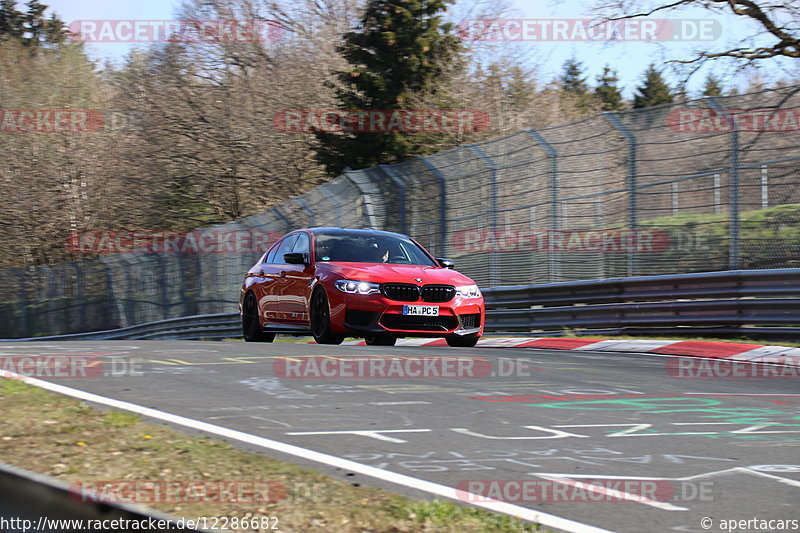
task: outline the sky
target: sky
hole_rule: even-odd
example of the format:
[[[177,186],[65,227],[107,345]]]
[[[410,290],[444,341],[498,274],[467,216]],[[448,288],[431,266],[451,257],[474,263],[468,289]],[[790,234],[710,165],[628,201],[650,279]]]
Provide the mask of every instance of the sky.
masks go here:
[[[674,41],[644,42],[636,39],[625,42],[555,41],[545,42],[530,40],[513,44],[526,53],[530,64],[537,67],[539,79],[548,82],[558,77],[566,60],[575,56],[583,65],[591,86],[606,64],[617,70],[625,97],[631,97],[649,63],[655,63],[658,68],[664,68],[668,81],[674,84],[679,78],[669,70],[675,66],[667,64],[668,59],[688,58],[695,50],[716,48],[737,42],[740,35],[752,35],[755,25],[732,15],[715,15],[699,7],[688,10],[660,16],[656,18],[685,19],[683,31],[703,30],[699,24],[706,24],[705,28],[714,40],[678,42]],[[174,18],[180,0],[115,0],[44,0],[66,23],[76,20],[166,20]],[[526,20],[567,19],[591,19],[591,9],[597,0],[508,0],[513,3],[513,18]],[[688,88],[694,96],[701,90],[706,74],[711,73],[728,80],[727,86],[736,85],[742,90],[746,85],[746,76],[733,77],[729,68],[718,62],[692,76]],[[87,43],[87,51],[92,59],[120,62],[133,46],[125,43]],[[797,78],[800,73],[790,60],[764,62],[760,70],[761,76],[768,80]],[[503,42],[493,42],[488,46],[501,48],[509,45]],[[572,30],[574,23],[567,22]]]

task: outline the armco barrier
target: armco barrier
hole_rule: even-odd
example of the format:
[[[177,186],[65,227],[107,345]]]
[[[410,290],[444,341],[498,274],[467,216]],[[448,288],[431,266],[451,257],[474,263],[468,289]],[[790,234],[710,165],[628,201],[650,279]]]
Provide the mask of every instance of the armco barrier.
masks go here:
[[[619,328],[642,326],[668,328],[687,326],[800,326],[800,269],[775,269],[771,270],[731,271],[659,276],[649,276],[488,289],[484,291],[487,301],[487,328],[492,331],[528,331],[532,329]]]
[[[588,329],[607,335],[626,333],[635,328],[654,334],[674,333],[689,326],[694,334],[742,334],[789,339],[800,338],[800,269],[776,269],[768,270],[728,271],[659,276],[649,276],[484,289],[487,306],[486,333],[540,331],[549,334],[563,330]],[[113,330],[68,335],[4,340],[107,340],[120,339],[183,340],[239,337],[241,332],[239,313],[221,313],[164,320]]]
[[[116,520],[118,524],[127,523],[129,527],[120,529],[124,531],[156,531],[160,529],[166,531],[204,531],[182,527],[180,519],[136,505],[123,504],[110,502],[84,502],[70,492],[69,483],[0,463],[0,517],[8,523],[11,527],[2,527],[1,531],[53,531],[98,530],[87,526],[92,520]],[[82,527],[73,522],[71,526],[65,526],[63,521],[60,525],[56,522],[66,520],[83,520]],[[157,521],[162,521],[168,528],[147,527]],[[27,520],[28,527],[23,527]]]

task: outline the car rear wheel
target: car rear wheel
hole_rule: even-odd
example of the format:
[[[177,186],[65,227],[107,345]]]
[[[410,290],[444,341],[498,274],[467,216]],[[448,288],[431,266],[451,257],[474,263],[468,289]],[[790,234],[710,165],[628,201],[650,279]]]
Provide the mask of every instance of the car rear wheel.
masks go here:
[[[475,347],[479,339],[478,335],[469,335],[465,336],[453,335],[448,335],[446,339],[447,344],[452,347]]]
[[[275,335],[274,333],[266,333],[261,330],[258,314],[256,298],[252,293],[248,293],[243,304],[242,315],[242,325],[243,337],[246,342],[273,342]]]
[[[393,336],[389,335],[378,335],[374,336],[365,337],[365,341],[367,345],[384,346],[394,346],[396,342],[397,338]]]
[[[325,292],[321,289],[317,289],[313,294],[311,302],[310,322],[312,334],[315,340],[319,344],[341,344],[345,337],[344,335],[331,332],[329,303]]]

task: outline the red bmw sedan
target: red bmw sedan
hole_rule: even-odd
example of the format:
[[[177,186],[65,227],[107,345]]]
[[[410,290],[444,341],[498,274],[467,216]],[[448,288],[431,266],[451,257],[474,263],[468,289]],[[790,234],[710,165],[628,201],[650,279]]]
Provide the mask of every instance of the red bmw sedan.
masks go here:
[[[455,271],[450,260],[434,257],[410,237],[392,232],[325,227],[293,231],[279,240],[245,275],[240,297],[243,336],[246,341],[272,342],[276,333],[309,334],[320,344],[340,344],[346,336],[364,337],[368,345],[394,346],[397,337],[444,337],[450,346],[474,347],[483,332],[485,307],[481,292],[473,280]]]

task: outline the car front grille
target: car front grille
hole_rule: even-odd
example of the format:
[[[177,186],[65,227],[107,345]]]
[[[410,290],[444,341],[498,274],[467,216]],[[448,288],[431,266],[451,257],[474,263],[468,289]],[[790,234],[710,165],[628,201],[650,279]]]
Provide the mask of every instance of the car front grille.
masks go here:
[[[399,283],[388,283],[380,285],[381,293],[388,298],[397,301],[413,302],[418,301],[420,294],[419,288],[416,285]]]
[[[383,295],[395,301],[414,302],[418,301],[421,295],[423,301],[431,303],[443,303],[452,300],[455,296],[455,288],[450,285],[426,285],[421,288],[415,285],[402,283],[386,283],[381,285],[381,291]]]
[[[422,287],[422,297],[423,301],[432,303],[437,302],[447,302],[453,299],[455,295],[455,287],[448,285],[426,285]]]
[[[457,326],[457,319],[453,316],[411,316],[396,314],[384,314],[379,322],[388,329],[405,330],[436,331],[447,331],[453,329]]]
[[[466,329],[470,329],[480,327],[480,314],[466,314],[462,315],[459,315],[459,318],[462,328]]]

